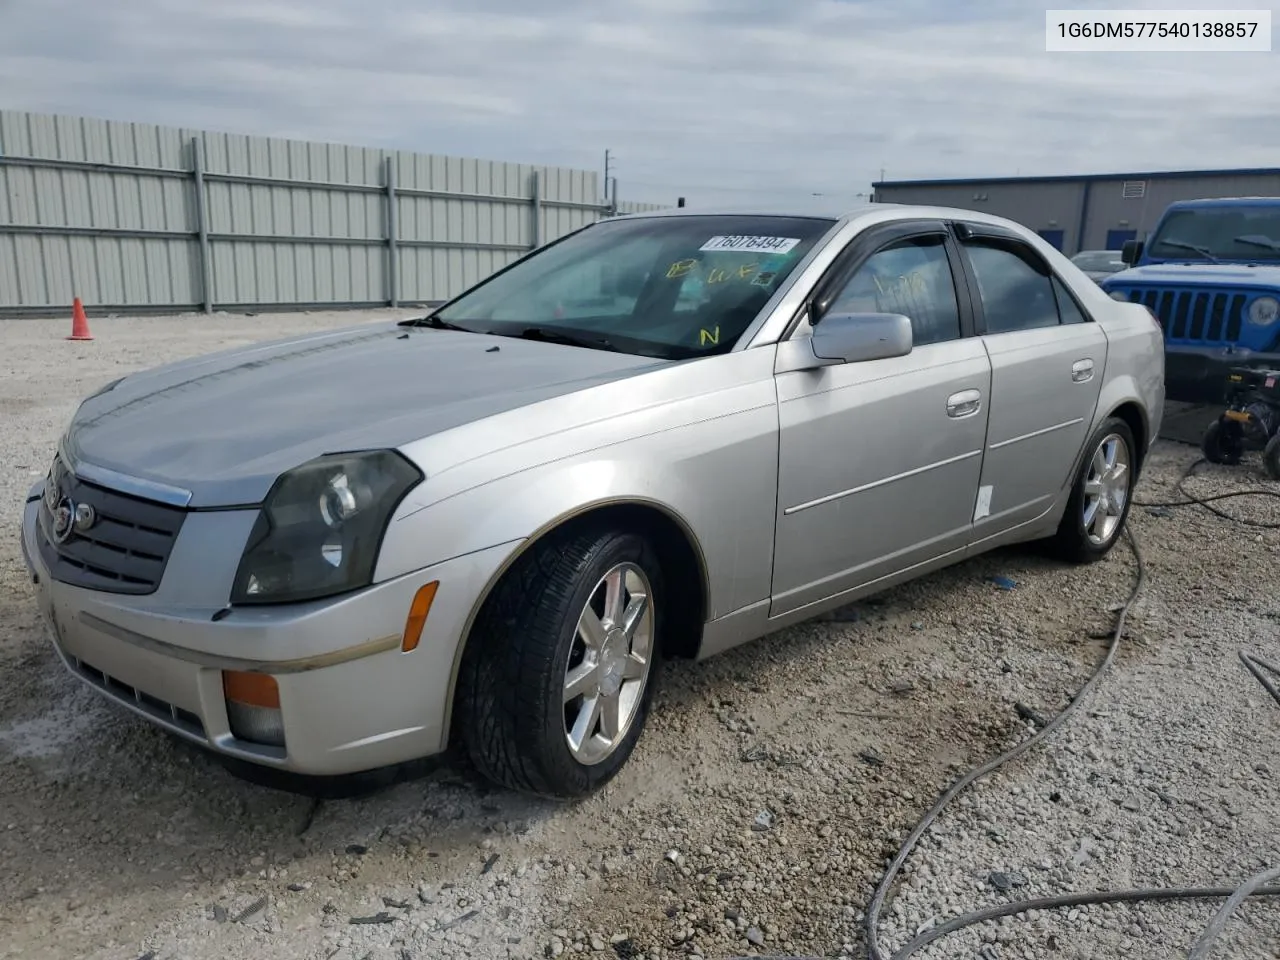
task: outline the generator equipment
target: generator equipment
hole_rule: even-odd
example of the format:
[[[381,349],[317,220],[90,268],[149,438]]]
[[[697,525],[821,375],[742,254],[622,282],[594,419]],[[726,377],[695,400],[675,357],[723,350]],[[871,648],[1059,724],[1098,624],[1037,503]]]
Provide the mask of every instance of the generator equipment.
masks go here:
[[[1280,480],[1280,370],[1237,366],[1227,371],[1224,398],[1227,406],[1218,419],[1209,424],[1202,438],[1201,446],[1204,457],[1212,463],[1232,465],[1240,463],[1247,449],[1261,449],[1264,467],[1271,478]]]

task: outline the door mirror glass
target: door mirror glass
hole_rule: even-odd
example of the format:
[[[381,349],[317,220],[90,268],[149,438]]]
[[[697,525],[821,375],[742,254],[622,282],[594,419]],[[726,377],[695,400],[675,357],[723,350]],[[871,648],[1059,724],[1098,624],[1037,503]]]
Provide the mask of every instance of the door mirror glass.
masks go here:
[[[1139,259],[1141,255],[1143,247],[1143,242],[1138,240],[1129,240],[1124,242],[1122,249],[1121,258],[1122,262],[1128,266],[1133,266]]]
[[[813,328],[811,345],[815,356],[820,359],[847,362],[858,362],[904,356],[911,352],[913,344],[912,324],[908,317],[898,314],[874,313],[832,313],[825,316]]]

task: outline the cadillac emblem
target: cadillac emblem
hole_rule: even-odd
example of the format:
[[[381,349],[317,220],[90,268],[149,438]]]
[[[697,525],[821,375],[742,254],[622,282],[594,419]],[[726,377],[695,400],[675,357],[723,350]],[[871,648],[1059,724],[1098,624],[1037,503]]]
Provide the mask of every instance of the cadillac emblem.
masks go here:
[[[52,512],[52,536],[54,541],[59,544],[65,544],[72,534],[76,517],[76,505],[69,497],[62,497]]]

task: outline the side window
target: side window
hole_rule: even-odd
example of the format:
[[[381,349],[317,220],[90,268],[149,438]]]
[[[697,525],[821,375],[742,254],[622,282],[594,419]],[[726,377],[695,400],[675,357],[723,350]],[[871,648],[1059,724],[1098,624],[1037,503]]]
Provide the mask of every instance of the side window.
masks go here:
[[[859,266],[833,300],[828,313],[895,313],[907,316],[912,323],[914,345],[920,345],[958,339],[961,335],[958,303],[943,235],[910,238],[896,241],[875,252]]]
[[[1086,318],[1077,304],[1074,298],[1063,283],[1055,275],[1053,282],[1061,323],[1065,324],[1080,323],[1086,322]]]
[[[1059,325],[1059,316],[1051,279],[1032,252],[1019,253],[1015,244],[969,241],[964,246],[978,284],[988,335]]]

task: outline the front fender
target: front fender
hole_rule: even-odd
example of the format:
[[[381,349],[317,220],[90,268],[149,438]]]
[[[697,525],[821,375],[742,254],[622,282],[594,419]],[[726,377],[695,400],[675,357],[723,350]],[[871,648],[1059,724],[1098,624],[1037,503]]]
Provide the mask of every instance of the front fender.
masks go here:
[[[771,377],[729,389],[724,402],[705,396],[689,399],[701,415],[696,419],[668,410],[665,425],[644,434],[543,463],[500,473],[497,478],[433,496],[431,477],[425,481],[421,497],[409,496],[390,522],[374,577],[380,581],[497,544],[510,543],[513,553],[558,525],[598,507],[622,503],[647,505],[665,513],[686,531],[706,570],[707,616],[713,618],[768,597],[771,584],[777,477],[778,431],[776,396]]]

